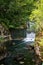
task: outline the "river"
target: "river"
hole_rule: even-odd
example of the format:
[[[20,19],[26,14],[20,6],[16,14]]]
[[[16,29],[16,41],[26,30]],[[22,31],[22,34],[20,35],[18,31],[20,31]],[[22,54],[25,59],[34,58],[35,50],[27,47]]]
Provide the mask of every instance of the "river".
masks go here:
[[[35,41],[35,33],[34,32],[31,32],[31,33],[26,33],[26,37],[23,40],[11,40],[4,43],[6,44],[7,51],[10,53],[10,56],[8,55],[8,57],[5,58],[4,60],[2,60],[2,63],[4,63],[5,65],[21,65],[19,62],[24,62],[24,64],[22,64],[22,65],[29,65],[28,60],[30,62],[30,65],[31,65],[32,61],[30,61],[32,57],[31,57],[32,55],[30,55],[31,53],[29,53],[28,49],[26,48],[26,44],[29,44],[32,45],[34,42]],[[23,55],[23,59],[21,61],[16,61],[16,60],[14,60],[16,56],[17,57],[19,53],[21,55],[20,58],[22,58],[22,55]],[[24,56],[26,60],[24,60]],[[19,57],[17,58],[18,59]],[[29,58],[27,59],[27,58]],[[30,60],[29,59],[30,59]],[[34,64],[33,64],[34,65]]]

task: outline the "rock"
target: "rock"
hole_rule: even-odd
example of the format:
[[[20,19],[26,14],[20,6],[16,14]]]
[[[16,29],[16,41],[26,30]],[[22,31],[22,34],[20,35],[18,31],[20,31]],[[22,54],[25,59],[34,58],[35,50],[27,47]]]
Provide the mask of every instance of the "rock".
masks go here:
[[[21,64],[24,64],[24,62],[22,61],[18,62]]]

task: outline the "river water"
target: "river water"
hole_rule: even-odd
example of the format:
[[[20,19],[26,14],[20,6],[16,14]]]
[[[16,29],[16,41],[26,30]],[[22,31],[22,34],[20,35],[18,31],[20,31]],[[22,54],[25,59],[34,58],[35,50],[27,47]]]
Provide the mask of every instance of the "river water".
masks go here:
[[[5,43],[6,45],[7,50],[10,53],[10,56],[9,56],[2,61],[2,63],[5,63],[5,65],[21,65],[21,64],[19,63],[20,61],[16,61],[16,64],[14,59],[17,56],[17,54],[23,54],[23,59],[25,55],[26,60],[24,61],[24,59],[22,60],[24,62],[24,64],[22,64],[22,65],[31,65],[32,61],[30,61],[33,56],[32,55],[30,55],[31,53],[29,53],[29,51],[26,49],[26,44],[30,44],[30,45],[33,44],[34,41],[35,41],[35,33],[34,32],[31,32],[31,33],[26,33],[26,37],[23,40],[10,40],[10,41],[8,41]],[[30,64],[28,63],[29,60]],[[22,57],[22,55],[21,56],[20,58]],[[29,58],[27,59],[27,58]],[[32,56],[32,57],[31,56]],[[29,59],[30,59],[30,60]],[[34,65],[34,64],[33,65]]]

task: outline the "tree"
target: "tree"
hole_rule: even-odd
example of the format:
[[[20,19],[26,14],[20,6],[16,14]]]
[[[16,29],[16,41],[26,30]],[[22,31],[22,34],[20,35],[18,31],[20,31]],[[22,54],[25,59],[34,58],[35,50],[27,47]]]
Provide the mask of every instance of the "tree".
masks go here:
[[[39,8],[33,10],[31,15],[30,16],[30,20],[36,22],[37,25],[35,26],[36,32],[37,30],[35,42],[37,46],[37,43],[40,47],[41,59],[43,62],[43,0],[39,0],[38,3],[38,5],[35,5]],[[37,29],[36,30],[36,28],[37,28]]]
[[[36,26],[37,29],[35,30],[38,30],[38,33],[40,28],[40,31],[43,27],[42,23],[43,25],[43,11],[42,13],[43,9],[42,7],[43,7],[42,3],[43,4],[42,0],[41,1],[39,0],[38,3],[38,5],[36,5],[37,7],[38,8],[33,10],[31,15],[30,16],[30,20],[36,22],[37,26],[36,24],[37,28]]]
[[[2,22],[8,27],[13,27],[11,28],[20,27],[23,25],[25,28],[26,24],[26,20],[27,22],[29,20],[29,16],[31,13],[31,12],[35,7],[34,3],[38,2],[35,0],[36,1],[32,0],[26,0],[28,1],[24,0],[23,1],[21,0],[1,0],[0,3],[0,20],[1,24]]]

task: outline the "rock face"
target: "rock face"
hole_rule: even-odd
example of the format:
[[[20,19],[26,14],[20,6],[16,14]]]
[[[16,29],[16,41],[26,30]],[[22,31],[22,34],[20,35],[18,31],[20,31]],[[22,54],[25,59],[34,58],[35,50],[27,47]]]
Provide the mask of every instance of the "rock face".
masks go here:
[[[37,43],[34,48],[35,52],[35,65],[42,65],[41,54],[40,52],[40,48]]]
[[[2,43],[10,39],[8,28],[7,30],[1,23],[0,25],[0,61],[4,58],[8,57],[7,56],[7,52],[8,53],[4,43]]]
[[[25,38],[26,36],[26,29],[22,28],[24,29],[16,29],[10,28],[10,30],[9,28],[12,39],[17,40],[21,40]]]
[[[39,47],[39,51],[41,52],[39,52],[39,56],[41,59],[43,63],[43,30],[41,31],[39,31],[36,36],[35,42],[38,47]]]
[[[26,37],[26,29],[15,29],[11,28],[9,29],[5,28],[5,26],[1,24],[0,25],[0,36],[5,38],[6,39],[10,40],[13,39],[17,40],[21,40]],[[16,34],[16,35],[15,36],[15,34]]]
[[[28,46],[29,51],[30,51],[32,55],[33,52],[33,56],[32,60],[35,64],[33,65],[42,65],[41,55],[40,52],[39,47],[36,43],[35,47],[33,46]]]
[[[5,27],[1,24],[0,25],[0,35],[7,35],[8,33]]]
[[[9,30],[6,28],[1,24],[0,25],[0,38],[3,38],[5,40],[9,40],[11,37]]]

